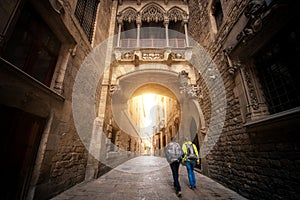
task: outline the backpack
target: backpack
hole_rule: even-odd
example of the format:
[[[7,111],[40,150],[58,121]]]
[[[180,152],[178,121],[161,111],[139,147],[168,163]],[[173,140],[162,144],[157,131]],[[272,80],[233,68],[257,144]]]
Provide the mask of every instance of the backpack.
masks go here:
[[[196,155],[194,151],[193,144],[185,144],[186,146],[187,151],[186,158],[189,160],[198,160],[198,156]]]
[[[171,163],[175,161],[180,161],[182,158],[183,152],[180,145],[177,143],[176,143],[173,142],[169,144],[166,148],[166,157],[168,162]]]

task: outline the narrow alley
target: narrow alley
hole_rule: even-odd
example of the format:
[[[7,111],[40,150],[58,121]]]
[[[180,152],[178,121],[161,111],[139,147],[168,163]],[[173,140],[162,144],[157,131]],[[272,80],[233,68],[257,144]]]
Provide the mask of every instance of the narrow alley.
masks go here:
[[[271,200],[300,200],[300,22],[300,1],[282,0],[74,0],[1,0],[0,5],[0,83],[1,170],[2,186],[1,200],[103,200],[149,200],[179,199],[175,192],[171,168],[165,157],[167,145],[174,140],[184,147],[185,142],[192,142],[199,154],[196,175],[196,190],[190,190],[186,166],[180,164],[179,175],[183,199],[200,199],[225,200],[232,199]],[[174,163],[173,169],[177,172],[178,163]],[[176,177],[177,193],[180,194]]]
[[[77,200],[94,200],[103,199],[108,200],[112,199],[133,200],[141,200],[158,199],[169,200],[178,198],[172,186],[173,182],[171,171],[165,158],[150,156],[141,156],[132,159],[126,162],[97,179],[87,182],[81,183],[75,186],[55,197],[51,200],[64,200],[68,199]],[[193,190],[189,189],[187,174],[185,166],[181,165],[179,170],[180,178],[179,178],[183,194],[181,199],[187,199],[191,200],[198,199],[235,199],[240,200],[245,198],[207,177],[202,175],[198,172],[195,172],[197,183],[197,187]]]

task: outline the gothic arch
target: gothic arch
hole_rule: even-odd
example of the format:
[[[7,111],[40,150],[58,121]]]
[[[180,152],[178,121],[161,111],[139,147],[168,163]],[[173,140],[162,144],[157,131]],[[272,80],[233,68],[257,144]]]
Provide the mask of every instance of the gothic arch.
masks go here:
[[[167,13],[167,16],[171,22],[172,21],[176,22],[178,21],[182,21],[187,14],[186,13],[186,12],[179,8],[175,6],[176,7],[172,7]]]
[[[135,21],[138,15],[138,13],[134,8],[130,7],[127,8],[122,11],[122,17],[123,21],[126,21],[130,23]]]
[[[141,9],[141,15],[142,21],[153,22],[164,21],[164,17],[165,11],[161,6],[155,3],[151,3],[149,4],[148,4]]]

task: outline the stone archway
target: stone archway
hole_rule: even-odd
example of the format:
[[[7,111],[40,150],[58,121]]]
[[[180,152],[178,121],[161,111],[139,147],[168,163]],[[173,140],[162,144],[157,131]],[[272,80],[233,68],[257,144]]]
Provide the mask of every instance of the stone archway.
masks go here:
[[[195,119],[197,131],[195,131],[194,136],[199,130],[205,126],[205,123],[201,109],[198,103],[195,99],[191,98],[180,92],[180,84],[178,80],[178,74],[173,71],[161,70],[145,69],[141,71],[140,70],[132,71],[128,74],[124,74],[116,79],[119,85],[120,90],[117,90],[111,97],[112,99],[111,104],[112,114],[114,119],[117,123],[120,128],[126,132],[131,132],[133,131],[129,124],[130,124],[129,119],[126,115],[127,107],[127,102],[138,88],[147,86],[149,91],[151,86],[160,85],[167,89],[162,92],[166,95],[173,95],[178,101],[180,105],[181,109],[181,117],[179,125],[179,139],[182,143],[186,135],[188,135],[190,131],[190,120]]]

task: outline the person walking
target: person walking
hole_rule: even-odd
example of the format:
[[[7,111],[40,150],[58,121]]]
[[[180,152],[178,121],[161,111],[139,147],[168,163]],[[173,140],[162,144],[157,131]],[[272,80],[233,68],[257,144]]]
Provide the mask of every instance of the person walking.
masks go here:
[[[193,191],[196,186],[196,180],[194,172],[194,169],[197,163],[198,165],[200,162],[198,151],[196,145],[194,144],[190,141],[187,141],[183,143],[182,148],[182,149],[184,153],[183,159],[182,161],[185,166],[186,166],[190,187]]]
[[[183,152],[180,145],[177,142],[176,143],[174,138],[172,138],[170,143],[166,146],[165,151],[166,158],[169,164],[172,171],[173,181],[173,185],[174,185],[177,196],[180,197],[182,196],[181,187],[179,181],[179,167],[183,157]]]

